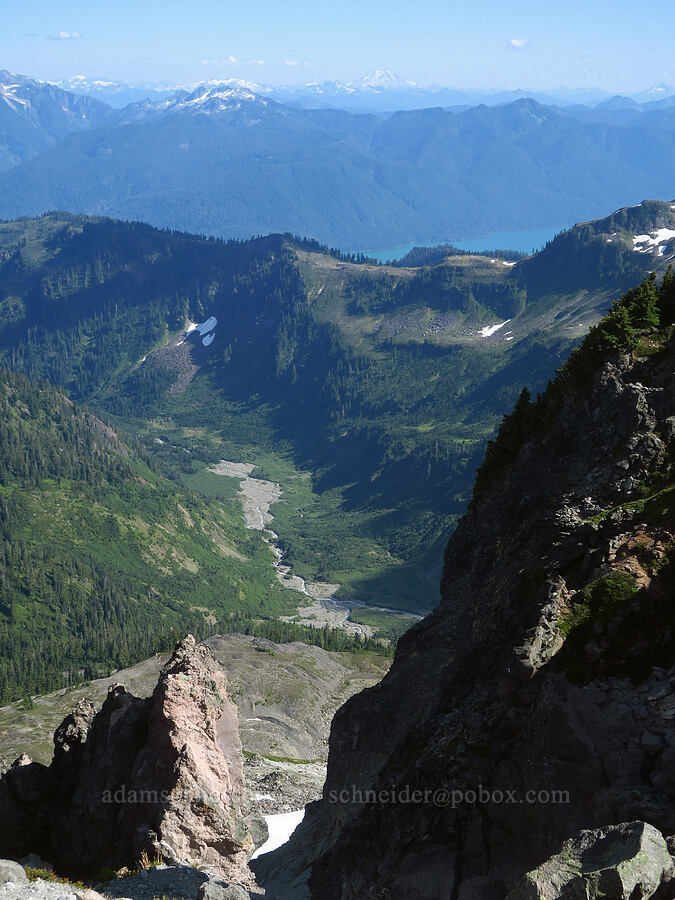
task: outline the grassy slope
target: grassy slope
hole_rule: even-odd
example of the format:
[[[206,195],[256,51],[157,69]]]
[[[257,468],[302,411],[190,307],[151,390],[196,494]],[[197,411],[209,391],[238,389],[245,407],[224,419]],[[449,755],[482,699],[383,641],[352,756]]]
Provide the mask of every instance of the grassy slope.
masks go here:
[[[192,486],[173,481],[143,458],[143,453],[95,417],[77,408],[53,389],[36,387],[20,376],[0,372],[2,468],[0,476],[0,515],[4,549],[0,561],[2,588],[0,599],[0,690],[6,698],[22,690],[35,692],[86,674],[101,674],[112,666],[127,665],[143,655],[166,646],[187,627],[204,634],[233,612],[276,615],[288,610],[290,595],[273,582],[270,550],[242,526],[240,502],[224,484],[208,498],[199,482]]]

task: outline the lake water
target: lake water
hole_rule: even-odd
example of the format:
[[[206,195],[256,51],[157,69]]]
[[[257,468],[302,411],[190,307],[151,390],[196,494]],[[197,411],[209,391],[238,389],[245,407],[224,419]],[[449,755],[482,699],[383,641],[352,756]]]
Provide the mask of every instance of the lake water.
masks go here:
[[[467,239],[456,239],[447,241],[417,242],[392,247],[371,249],[362,251],[365,255],[383,262],[392,259],[399,259],[415,247],[433,247],[445,243],[451,243],[459,249],[478,252],[498,249],[505,250],[515,250],[527,253],[541,249],[546,243],[561,231],[570,226],[560,225],[545,228],[495,233],[482,237]]]

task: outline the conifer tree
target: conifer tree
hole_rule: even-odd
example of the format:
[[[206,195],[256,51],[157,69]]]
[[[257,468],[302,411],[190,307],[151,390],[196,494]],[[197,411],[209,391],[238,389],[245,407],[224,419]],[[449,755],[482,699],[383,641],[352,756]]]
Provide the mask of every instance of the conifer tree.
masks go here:
[[[675,274],[671,263],[668,268],[664,276],[660,287],[659,294],[660,322],[664,327],[675,323]]]

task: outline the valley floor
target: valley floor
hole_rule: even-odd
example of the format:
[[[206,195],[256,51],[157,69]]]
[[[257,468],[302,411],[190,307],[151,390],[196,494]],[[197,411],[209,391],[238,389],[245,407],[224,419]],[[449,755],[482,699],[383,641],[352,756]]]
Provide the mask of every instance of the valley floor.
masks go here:
[[[377,606],[371,607],[362,601],[335,599],[334,595],[339,592],[341,585],[322,582],[309,582],[293,572],[290,566],[284,564],[284,553],[278,544],[279,536],[269,526],[274,519],[269,507],[279,502],[284,491],[278,482],[256,477],[251,474],[257,468],[252,464],[221,460],[210,469],[214,473],[238,480],[246,528],[261,531],[263,541],[269,545],[274,554],[273,566],[276,570],[276,578],[282,586],[304,595],[298,606],[297,614],[290,616],[281,616],[282,621],[317,627],[341,628],[349,633],[365,637],[372,637],[377,630],[373,625],[352,621],[352,609],[370,609],[377,614],[395,619],[398,624],[408,627],[422,618],[419,614]]]

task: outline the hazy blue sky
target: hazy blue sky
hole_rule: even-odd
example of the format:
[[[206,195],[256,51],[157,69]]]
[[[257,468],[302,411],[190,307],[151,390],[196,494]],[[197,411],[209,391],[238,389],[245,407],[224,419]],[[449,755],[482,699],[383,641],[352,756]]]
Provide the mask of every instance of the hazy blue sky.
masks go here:
[[[374,68],[387,68],[412,81],[464,87],[514,87],[597,86],[611,91],[634,92],[660,82],[675,82],[673,35],[675,28],[675,1],[654,0],[646,6],[632,0],[565,0],[552,6],[539,0],[457,2],[422,0],[415,2],[367,0],[287,0],[281,3],[270,0],[194,0],[190,3],[173,0],[25,0],[19,3],[0,0],[0,67],[45,79],[80,74],[126,80],[193,81],[232,76],[277,83],[331,79],[355,80]]]

